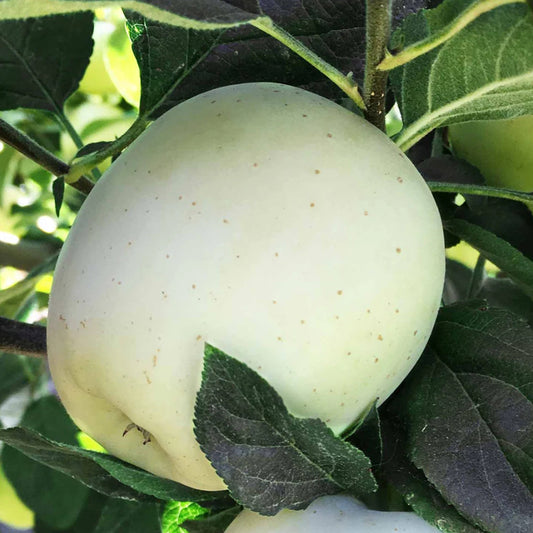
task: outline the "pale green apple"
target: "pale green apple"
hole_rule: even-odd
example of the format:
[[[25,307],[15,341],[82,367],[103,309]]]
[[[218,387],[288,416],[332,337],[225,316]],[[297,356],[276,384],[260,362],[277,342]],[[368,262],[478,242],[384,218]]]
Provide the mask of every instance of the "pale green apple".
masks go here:
[[[429,188],[406,156],[379,129],[335,103],[297,88],[268,82],[223,87],[192,98],[161,116],[112,164],[84,203],[60,255],[51,294],[48,328],[48,353],[52,375],[64,405],[79,427],[112,453],[154,473],[196,488],[215,490],[225,486],[199,448],[193,432],[194,403],[201,381],[204,343],[210,343],[259,372],[279,392],[294,416],[320,418],[339,434],[377,398],[383,403],[412,369],[427,342],[439,308],[444,276],[444,247],[441,220]],[[133,424],[145,430],[123,432]]]
[[[33,527],[34,523],[34,514],[20,499],[11,484],[6,477],[0,464],[0,522],[17,529],[29,529]]]
[[[455,154],[478,168],[485,178],[488,185],[528,192],[533,192],[533,115],[528,115],[508,120],[475,121],[451,125],[449,129],[449,137]]]
[[[118,91],[126,101],[135,107],[139,108],[141,90],[140,83],[140,73],[136,58],[132,50],[132,46],[124,23],[118,25],[109,38],[107,44],[104,54],[104,62],[109,75]]]
[[[440,531],[412,512],[384,512],[369,510],[361,503],[348,496],[338,495],[336,496],[325,496],[317,499],[305,510],[300,511],[284,510],[274,516],[263,516],[257,513],[247,510],[241,512],[226,530],[226,533],[322,533],[328,531],[336,533],[436,533]]]
[[[112,80],[107,71],[104,60],[104,52],[107,45],[107,41],[115,28],[114,24],[106,21],[96,20],[94,24],[93,36],[94,44],[93,50],[89,64],[79,85],[79,90],[90,94],[105,95],[118,92]]]

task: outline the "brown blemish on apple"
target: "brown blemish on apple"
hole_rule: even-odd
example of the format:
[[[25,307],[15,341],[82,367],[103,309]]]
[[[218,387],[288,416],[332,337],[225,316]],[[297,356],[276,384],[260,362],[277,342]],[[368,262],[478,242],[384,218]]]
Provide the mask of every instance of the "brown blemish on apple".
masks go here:
[[[404,181],[402,177],[397,177],[397,180],[400,184],[404,182],[402,181]]]
[[[378,338],[379,341],[383,341],[383,337],[380,333],[377,338]]]
[[[337,293],[338,295],[342,295],[343,293],[343,291],[342,290],[338,290]]]
[[[397,247],[396,249],[396,253],[400,254],[402,250],[400,249],[402,248]]]

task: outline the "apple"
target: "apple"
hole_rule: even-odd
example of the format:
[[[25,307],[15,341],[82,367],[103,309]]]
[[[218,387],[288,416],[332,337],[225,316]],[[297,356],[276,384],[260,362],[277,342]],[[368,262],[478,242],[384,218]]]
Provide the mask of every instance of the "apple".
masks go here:
[[[275,516],[263,516],[249,510],[242,511],[228,527],[225,533],[292,533],[296,532],[321,533],[328,530],[340,533],[370,532],[375,533],[438,533],[438,529],[431,525],[415,514],[410,512],[385,512],[369,510],[361,503],[348,496],[342,495],[326,496],[317,499],[306,509],[301,511],[283,510]]]
[[[0,465],[0,522],[17,529],[29,529],[33,527],[34,523],[34,513],[28,508],[24,504],[19,498],[13,487],[8,480]]]
[[[507,120],[476,121],[456,124],[449,126],[449,138],[455,154],[478,168],[485,178],[488,185],[528,192],[533,192],[533,114]]]
[[[104,52],[107,45],[107,41],[112,33],[116,29],[113,23],[101,20],[95,20],[94,25],[93,36],[94,46],[90,61],[79,86],[79,90],[86,93],[99,95],[103,95],[118,92],[112,80],[107,71],[104,60]]]
[[[139,108],[141,90],[140,83],[140,72],[124,22],[121,22],[115,29],[108,39],[104,54],[104,62],[108,73],[116,88],[125,100],[131,105]]]
[[[111,453],[153,473],[199,489],[216,490],[225,486],[198,446],[192,429],[195,398],[200,384],[205,342],[240,360],[269,380],[295,416],[320,418],[338,434],[378,398],[383,403],[412,369],[427,342],[439,308],[444,278],[444,249],[442,225],[432,194],[411,162],[381,131],[336,103],[297,88],[273,83],[251,83],[215,89],[184,102],[160,117],[111,165],[85,201],[65,243],[55,273],[50,302],[48,328],[48,353],[52,376],[63,403],[78,426]]]

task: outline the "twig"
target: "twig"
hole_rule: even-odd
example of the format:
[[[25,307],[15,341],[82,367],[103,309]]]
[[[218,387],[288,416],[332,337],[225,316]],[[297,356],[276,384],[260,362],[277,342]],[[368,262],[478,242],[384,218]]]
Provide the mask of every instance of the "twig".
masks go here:
[[[0,317],[0,351],[16,354],[24,355],[41,358],[45,358],[47,353],[46,346],[46,328],[43,326],[24,323],[2,317]]]
[[[380,130],[385,131],[385,110],[386,88],[388,75],[387,71],[378,70],[378,66],[385,56],[390,35],[391,0],[366,0],[366,52],[364,86],[364,99],[366,107],[365,117]]]
[[[0,119],[0,140],[11,146],[16,150],[35,162],[56,176],[62,176],[68,174],[70,166],[40,145],[28,136],[19,131],[4,120]],[[80,175],[79,179],[69,184],[83,193],[88,194],[94,185],[92,181],[84,175]]]

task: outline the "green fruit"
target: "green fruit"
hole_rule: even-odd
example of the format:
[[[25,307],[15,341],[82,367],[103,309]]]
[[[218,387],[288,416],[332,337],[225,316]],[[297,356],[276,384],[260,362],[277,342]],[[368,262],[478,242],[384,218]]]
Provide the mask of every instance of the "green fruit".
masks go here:
[[[114,24],[104,21],[95,21],[93,34],[94,46],[90,61],[78,89],[89,94],[104,95],[118,92],[106,69],[104,61],[104,52],[107,45],[107,40],[115,28]]]
[[[34,523],[34,515],[32,511],[25,506],[16,493],[14,489],[6,477],[0,466],[0,521],[9,526],[18,529],[29,529],[33,527]]]
[[[349,496],[337,495],[339,496],[325,496],[317,499],[305,510],[300,511],[284,510],[274,516],[263,516],[248,510],[242,511],[227,529],[225,533],[322,533],[326,531],[337,533],[439,533],[437,529],[412,512],[383,512],[370,510]]]
[[[112,80],[117,89],[124,99],[133,106],[139,108],[141,90],[140,83],[140,73],[136,58],[133,53],[131,43],[124,24],[120,24],[113,32],[108,41],[104,56],[105,65]]]
[[[528,192],[533,192],[533,115],[529,115],[509,120],[476,121],[451,125],[449,129],[449,137],[455,154],[478,168],[485,178],[488,185]]]
[[[383,403],[412,369],[427,342],[439,308],[444,276],[444,249],[441,219],[429,188],[406,156],[377,128],[333,102],[296,88],[270,82],[225,87],[191,98],[156,120],[109,168],[84,203],[63,248],[54,279],[48,318],[48,357],[54,381],[67,410],[80,427],[113,454],[154,473],[200,489],[217,490],[225,486],[199,448],[192,429],[195,396],[200,385],[205,341],[258,370],[280,394],[291,412],[300,417],[319,417],[339,434],[377,398]]]

